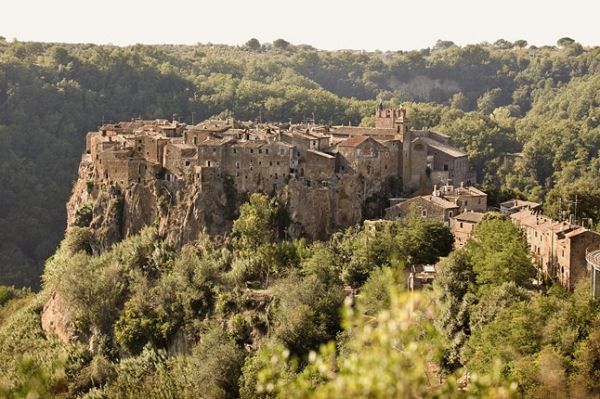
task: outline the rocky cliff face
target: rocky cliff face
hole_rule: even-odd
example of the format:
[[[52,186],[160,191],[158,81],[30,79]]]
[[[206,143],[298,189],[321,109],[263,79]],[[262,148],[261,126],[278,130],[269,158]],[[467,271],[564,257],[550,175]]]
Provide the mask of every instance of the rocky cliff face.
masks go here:
[[[156,225],[161,235],[168,237],[175,244],[182,244],[195,240],[202,230],[214,235],[226,235],[230,230],[241,195],[232,194],[226,187],[225,179],[216,179],[207,184],[200,184],[192,179],[173,182],[156,179],[119,188],[97,178],[92,161],[84,156],[80,164],[78,181],[74,185],[72,197],[67,205],[68,217],[68,226],[90,226],[100,251],[129,236],[137,233],[146,225]],[[350,226],[360,222],[364,215],[368,199],[385,191],[384,182],[373,180],[368,182],[360,175],[340,175],[318,184],[309,185],[302,180],[293,179],[277,194],[288,210],[291,222],[288,233],[291,238],[303,236],[312,239],[325,239],[338,228]]]

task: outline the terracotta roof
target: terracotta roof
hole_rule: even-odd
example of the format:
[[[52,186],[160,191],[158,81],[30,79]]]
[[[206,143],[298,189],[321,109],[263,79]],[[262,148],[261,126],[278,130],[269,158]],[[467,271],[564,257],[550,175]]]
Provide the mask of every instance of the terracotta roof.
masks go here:
[[[343,147],[355,147],[361,144],[370,138],[369,136],[355,136],[350,138],[349,138],[338,144],[338,146]]]

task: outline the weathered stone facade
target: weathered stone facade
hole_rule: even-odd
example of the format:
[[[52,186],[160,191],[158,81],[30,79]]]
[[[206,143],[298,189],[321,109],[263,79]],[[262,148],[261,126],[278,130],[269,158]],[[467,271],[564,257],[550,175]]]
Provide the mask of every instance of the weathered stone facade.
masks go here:
[[[450,227],[455,239],[454,244],[456,249],[463,247],[470,238],[476,225],[482,220],[484,213],[471,211],[460,213],[450,219]]]
[[[567,289],[573,289],[576,283],[586,276],[587,272],[586,255],[586,249],[600,249],[600,234],[571,223],[555,221],[527,208],[510,215],[511,219],[524,230],[532,255],[542,279],[555,279]]]

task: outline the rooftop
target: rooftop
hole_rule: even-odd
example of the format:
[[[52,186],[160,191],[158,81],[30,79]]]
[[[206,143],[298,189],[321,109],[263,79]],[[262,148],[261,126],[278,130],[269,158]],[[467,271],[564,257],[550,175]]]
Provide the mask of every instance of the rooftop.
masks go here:
[[[371,137],[368,136],[356,136],[349,138],[339,143],[338,146],[343,147],[355,147],[361,144],[366,141]]]

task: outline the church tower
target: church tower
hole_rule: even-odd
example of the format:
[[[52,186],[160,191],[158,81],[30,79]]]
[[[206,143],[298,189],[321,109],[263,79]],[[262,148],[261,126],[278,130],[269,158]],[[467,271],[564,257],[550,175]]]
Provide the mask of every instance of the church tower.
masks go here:
[[[376,123],[375,121],[376,128],[395,129],[397,134],[403,134],[410,130],[409,122],[406,116],[406,111],[403,107],[397,108],[385,109],[382,102],[380,103],[376,111]]]

